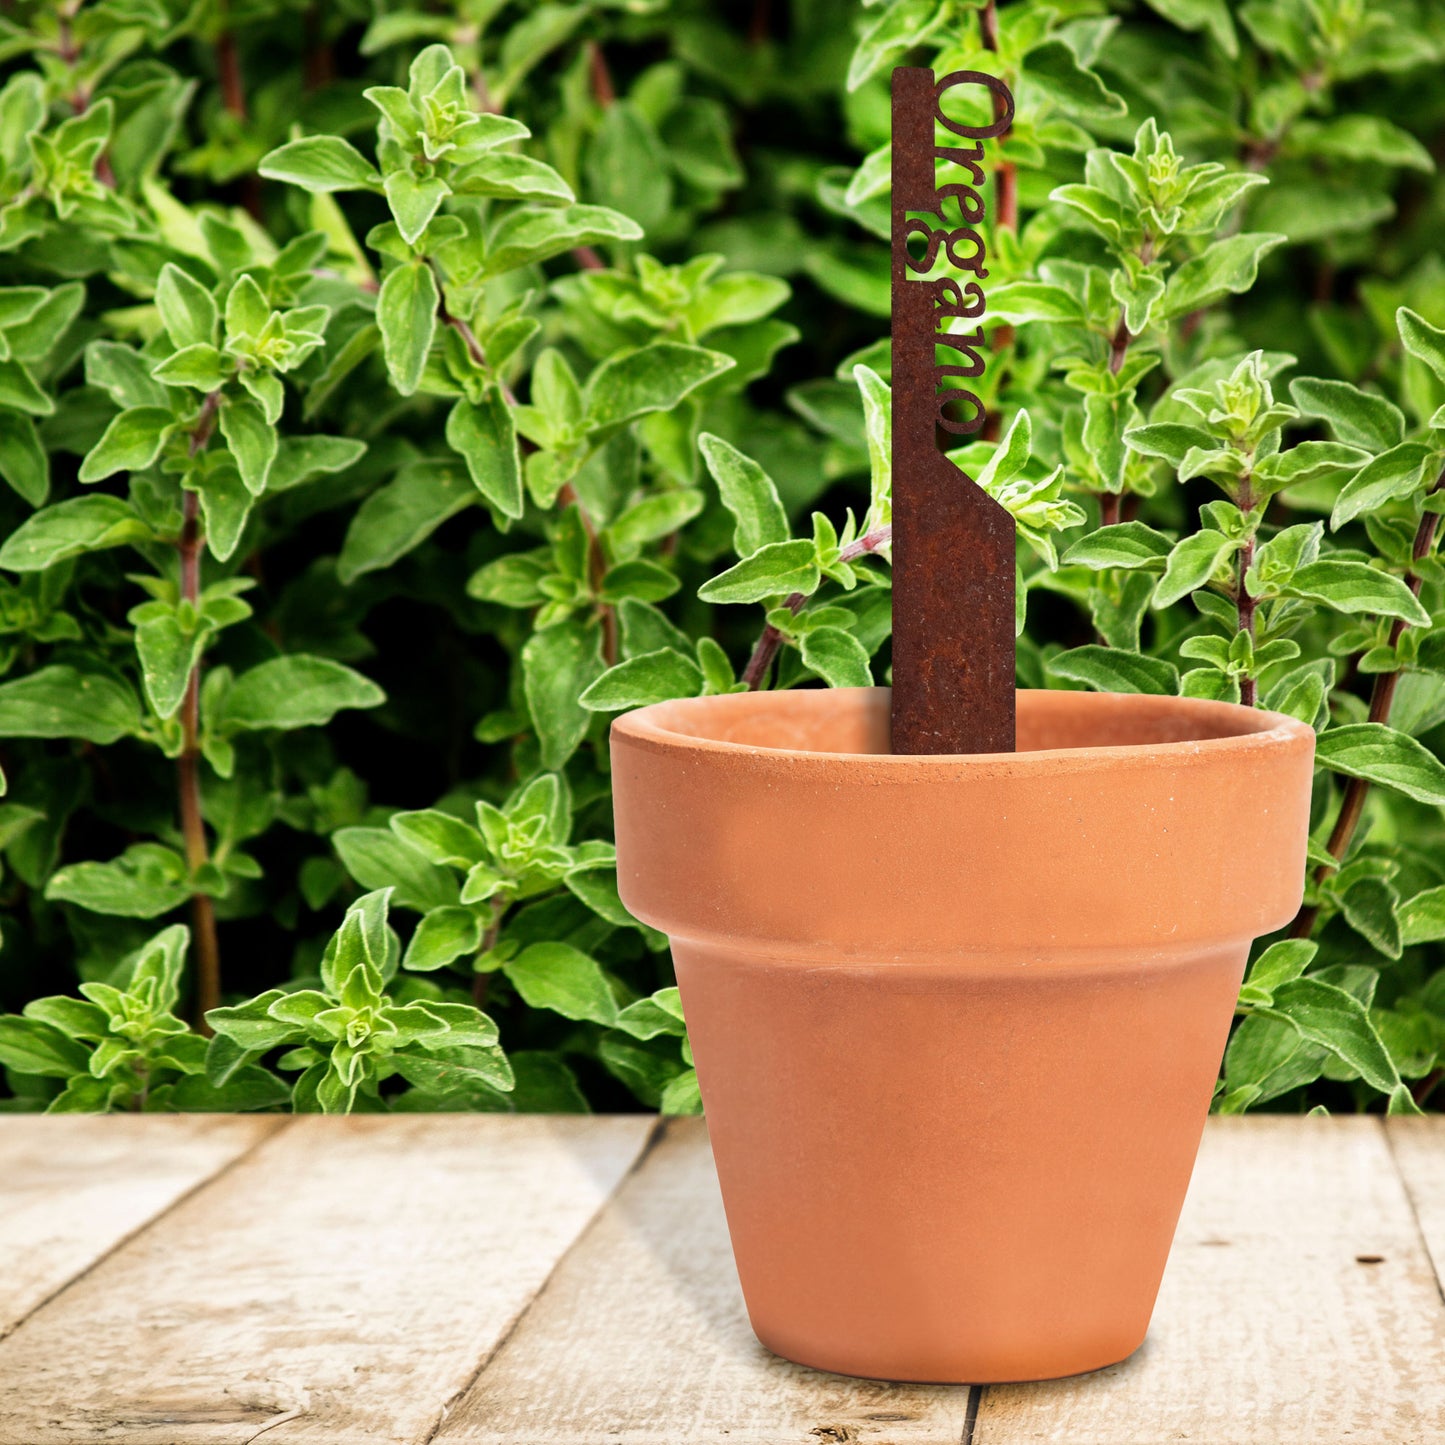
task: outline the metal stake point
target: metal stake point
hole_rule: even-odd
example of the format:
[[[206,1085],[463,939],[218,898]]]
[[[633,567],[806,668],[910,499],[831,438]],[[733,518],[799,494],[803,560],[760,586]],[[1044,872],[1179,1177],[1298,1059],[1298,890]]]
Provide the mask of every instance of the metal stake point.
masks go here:
[[[957,265],[966,245],[975,249],[961,264],[983,278],[984,239],[967,222],[983,218],[982,138],[999,135],[1013,115],[1013,99],[999,81],[980,72],[957,72],[936,83],[931,69],[899,67],[892,76],[892,310],[893,642],[892,748],[895,753],[959,754],[1015,750],[1015,529],[1012,516],[939,451],[938,431],[967,436],[984,424],[983,403],[971,392],[947,384],[947,379],[980,374],[981,331],[971,340],[946,330],[952,317],[982,317],[985,299],[977,282],[914,279],[930,271],[939,248]],[[991,126],[965,127],[943,114],[940,96],[962,83],[983,85],[1007,98],[1006,115]],[[974,183],[938,186],[936,161],[952,162]],[[974,146],[940,146],[934,137],[936,121]],[[969,364],[937,364],[937,345],[952,346]],[[920,262],[909,256],[909,235],[923,237],[928,249]],[[955,225],[942,217],[946,200],[956,201],[964,223]],[[971,405],[972,414],[960,422],[947,411]]]

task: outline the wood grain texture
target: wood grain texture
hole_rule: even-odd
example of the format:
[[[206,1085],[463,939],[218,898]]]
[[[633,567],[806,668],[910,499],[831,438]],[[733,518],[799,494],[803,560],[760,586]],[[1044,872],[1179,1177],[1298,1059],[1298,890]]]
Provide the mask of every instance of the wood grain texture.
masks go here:
[[[1148,1338],[1138,1353],[1121,1365],[1074,1380],[985,1390],[974,1435],[976,1445],[1173,1445],[1345,1445],[1349,1442],[1432,1445],[1445,1440],[1445,1304],[1378,1118],[1259,1118],[1210,1121]],[[1445,1177],[1437,1154],[1433,1188]]]
[[[1405,1184],[1420,1230],[1433,1260],[1437,1276],[1445,1291],[1445,1116],[1433,1115],[1423,1118],[1392,1118],[1385,1121],[1386,1136]],[[1445,1424],[1440,1434],[1445,1440]]]
[[[209,1116],[168,1117],[156,1115],[119,1118],[15,1115],[0,1121],[0,1340],[43,1303],[148,1222],[283,1125],[280,1118]]]
[[[436,1438],[436,1445],[799,1445],[865,1442],[869,1445],[955,1445],[962,1437],[969,1392],[961,1388],[884,1384],[807,1371],[768,1353],[751,1334],[736,1277],[710,1153],[701,1120],[669,1122],[664,1136],[567,1258],[479,1380],[452,1411]]]
[[[157,1227],[133,1239],[0,1344],[0,1445],[102,1441],[125,1445],[247,1445],[260,1434],[267,1445],[426,1442],[450,1399],[466,1386],[585,1225],[635,1162],[655,1124],[650,1117],[432,1116],[298,1120],[217,1181],[185,1201]]]

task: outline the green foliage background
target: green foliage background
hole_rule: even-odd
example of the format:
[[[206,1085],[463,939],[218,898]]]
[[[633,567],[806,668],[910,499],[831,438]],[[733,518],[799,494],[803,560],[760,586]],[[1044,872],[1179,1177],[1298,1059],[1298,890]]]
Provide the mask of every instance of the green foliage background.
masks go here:
[[[1434,0],[1059,0],[1051,5],[950,0],[605,0],[394,5],[351,0],[74,0],[8,6],[0,26],[0,739],[8,790],[0,808],[0,1052],[10,1109],[697,1109],[697,1086],[663,940],[620,909],[613,865],[605,740],[609,714],[644,701],[747,687],[888,680],[888,70],[899,62],[1000,73],[1018,98],[1014,129],[989,151],[987,428],[954,455],[1020,522],[1020,683],[1215,696],[1284,709],[1321,730],[1310,881],[1298,925],[1256,951],[1216,1105],[1412,1109],[1430,1100],[1445,1052],[1445,579],[1436,553],[1445,442],[1445,271],[1440,259],[1445,6]]]

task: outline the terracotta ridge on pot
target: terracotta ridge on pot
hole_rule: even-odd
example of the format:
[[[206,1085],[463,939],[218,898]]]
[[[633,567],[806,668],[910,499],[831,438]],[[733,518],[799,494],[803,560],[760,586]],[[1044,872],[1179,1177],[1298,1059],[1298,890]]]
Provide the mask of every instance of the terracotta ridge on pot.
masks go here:
[[[729,695],[656,704],[613,722],[612,746],[620,893],[633,914],[669,934],[743,1288],[758,1337],[782,1355],[823,1368],[893,1379],[982,1382],[1068,1374],[1119,1361],[1142,1341],[1202,1129],[1251,939],[1287,923],[1301,899],[1314,742],[1311,728],[1280,715],[1189,698],[1020,691],[1017,753],[950,757],[889,754],[887,690],[841,689]]]

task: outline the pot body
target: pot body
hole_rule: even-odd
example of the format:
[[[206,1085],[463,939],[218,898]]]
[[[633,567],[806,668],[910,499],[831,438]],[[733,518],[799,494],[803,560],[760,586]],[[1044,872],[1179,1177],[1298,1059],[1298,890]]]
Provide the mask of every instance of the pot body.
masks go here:
[[[1122,1360],[1143,1340],[1197,1149],[1251,940],[1288,922],[1301,899],[1314,735],[1308,727],[1277,715],[1200,700],[1061,692],[1019,693],[1017,753],[962,758],[890,755],[886,689],[739,695],[659,704],[615,721],[612,742],[620,890],[631,912],[669,934],[742,1286],[757,1336],[778,1354],[815,1367],[878,1378],[982,1383],[1072,1374]]]

